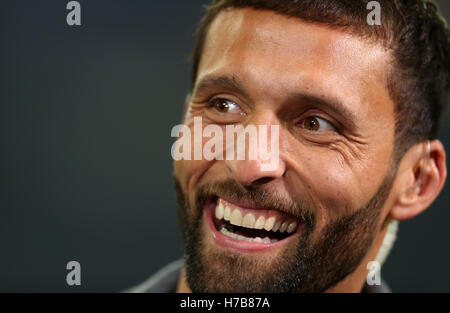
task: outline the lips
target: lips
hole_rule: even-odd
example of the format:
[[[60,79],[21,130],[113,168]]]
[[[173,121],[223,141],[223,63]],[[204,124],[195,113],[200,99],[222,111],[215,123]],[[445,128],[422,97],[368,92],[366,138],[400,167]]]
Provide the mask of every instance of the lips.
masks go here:
[[[300,234],[304,224],[300,220],[293,216],[277,210],[260,208],[255,205],[253,209],[248,203],[239,204],[235,202],[231,202],[219,197],[216,201],[205,207],[205,217],[215,240],[219,245],[230,248],[247,251],[258,251],[275,247],[283,244],[296,235]]]

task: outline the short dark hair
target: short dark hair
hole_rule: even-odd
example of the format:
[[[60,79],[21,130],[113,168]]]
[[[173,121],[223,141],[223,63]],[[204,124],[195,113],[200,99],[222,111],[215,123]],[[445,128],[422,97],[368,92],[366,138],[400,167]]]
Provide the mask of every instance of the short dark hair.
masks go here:
[[[430,0],[378,0],[382,10],[382,22],[380,26],[370,26],[367,22],[367,5],[369,0],[215,0],[206,9],[206,13],[202,19],[197,30],[195,44],[192,57],[192,70],[191,83],[193,88],[197,79],[198,69],[208,31],[210,26],[219,13],[228,8],[251,8],[259,10],[270,10],[282,15],[299,18],[308,22],[322,24],[332,28],[340,28],[365,38],[382,44],[392,52],[393,63],[388,74],[387,88],[391,97],[395,104],[396,120],[395,156],[398,161],[413,144],[429,139],[436,139],[443,110],[449,98],[450,72],[450,38],[448,26],[434,2]]]

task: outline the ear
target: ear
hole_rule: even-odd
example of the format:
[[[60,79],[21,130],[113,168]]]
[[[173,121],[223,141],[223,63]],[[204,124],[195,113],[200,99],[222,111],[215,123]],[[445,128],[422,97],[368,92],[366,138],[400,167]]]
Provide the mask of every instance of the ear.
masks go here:
[[[394,204],[389,214],[392,219],[399,220],[403,220],[413,218],[426,210],[437,197],[443,188],[447,176],[446,163],[446,155],[444,147],[440,141],[436,140],[430,142],[428,156],[427,143],[421,143],[413,146],[405,155],[401,161],[399,167],[394,185],[394,189],[395,195]]]

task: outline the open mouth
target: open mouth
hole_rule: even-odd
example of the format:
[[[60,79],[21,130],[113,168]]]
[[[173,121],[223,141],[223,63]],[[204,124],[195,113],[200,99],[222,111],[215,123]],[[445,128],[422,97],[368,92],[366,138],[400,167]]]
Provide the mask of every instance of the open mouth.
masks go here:
[[[209,223],[215,234],[215,238],[223,245],[227,246],[230,244],[235,247],[248,249],[268,247],[273,246],[287,239],[300,231],[303,225],[299,219],[293,216],[277,210],[245,208],[220,198],[216,198],[209,206]]]

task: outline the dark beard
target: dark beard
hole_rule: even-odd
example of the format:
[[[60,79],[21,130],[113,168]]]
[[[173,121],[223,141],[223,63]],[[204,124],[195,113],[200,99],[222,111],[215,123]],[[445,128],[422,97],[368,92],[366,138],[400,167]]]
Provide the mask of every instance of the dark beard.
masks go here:
[[[177,195],[177,204],[180,226],[184,240],[186,275],[189,286],[193,292],[258,292],[263,293],[322,292],[334,286],[357,268],[365,256],[374,239],[381,210],[388,196],[393,180],[392,173],[386,177],[376,193],[367,204],[351,214],[340,218],[326,226],[320,235],[320,239],[313,242],[311,235],[315,227],[315,217],[313,207],[307,203],[295,202],[289,203],[272,195],[257,187],[245,188],[233,180],[201,186],[197,190],[195,208],[190,208],[186,197],[177,179],[175,179],[175,187]],[[246,197],[258,203],[269,204],[273,207],[301,218],[305,223],[304,230],[298,240],[286,244],[284,255],[275,260],[266,260],[240,254],[220,252],[204,245],[202,231],[203,203],[215,192],[224,195],[233,195],[238,198]]]

